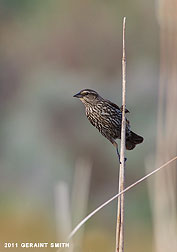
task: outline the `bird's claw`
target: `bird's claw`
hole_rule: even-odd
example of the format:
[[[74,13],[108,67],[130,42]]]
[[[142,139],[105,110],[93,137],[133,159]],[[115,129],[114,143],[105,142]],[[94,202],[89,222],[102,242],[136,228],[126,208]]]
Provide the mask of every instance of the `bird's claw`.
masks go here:
[[[127,159],[125,156],[124,161],[126,164]],[[120,156],[119,159],[119,163],[122,164],[120,160]]]

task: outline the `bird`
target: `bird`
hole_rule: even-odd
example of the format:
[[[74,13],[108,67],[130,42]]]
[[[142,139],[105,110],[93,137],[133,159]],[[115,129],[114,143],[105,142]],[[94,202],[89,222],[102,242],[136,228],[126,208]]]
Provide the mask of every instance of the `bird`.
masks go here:
[[[103,98],[95,91],[91,89],[83,89],[78,93],[73,96],[74,97],[79,98],[82,103],[84,104],[85,108],[85,112],[88,119],[92,125],[98,129],[100,133],[112,143],[116,148],[117,154],[119,158],[119,163],[120,161],[120,156],[117,142],[114,140],[122,138],[121,137],[121,130],[122,114],[123,108],[108,100]],[[133,150],[136,146],[137,145],[143,142],[143,137],[133,132],[130,128],[130,124],[127,118],[126,119],[126,134],[125,138],[126,138],[125,146],[127,150]],[[125,109],[125,113],[129,113],[128,109]]]

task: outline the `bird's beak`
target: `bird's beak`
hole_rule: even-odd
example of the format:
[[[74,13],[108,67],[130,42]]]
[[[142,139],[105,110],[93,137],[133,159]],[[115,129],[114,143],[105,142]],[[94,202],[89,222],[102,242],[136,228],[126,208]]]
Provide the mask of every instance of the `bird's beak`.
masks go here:
[[[79,93],[76,94],[72,97],[81,98],[82,98],[82,95]]]

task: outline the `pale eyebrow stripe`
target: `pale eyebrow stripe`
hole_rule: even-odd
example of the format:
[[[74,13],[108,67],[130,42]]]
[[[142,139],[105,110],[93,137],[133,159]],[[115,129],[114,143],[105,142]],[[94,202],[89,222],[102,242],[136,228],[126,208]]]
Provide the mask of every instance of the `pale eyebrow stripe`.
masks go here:
[[[97,93],[90,91],[82,91],[81,94],[90,94],[95,95]]]

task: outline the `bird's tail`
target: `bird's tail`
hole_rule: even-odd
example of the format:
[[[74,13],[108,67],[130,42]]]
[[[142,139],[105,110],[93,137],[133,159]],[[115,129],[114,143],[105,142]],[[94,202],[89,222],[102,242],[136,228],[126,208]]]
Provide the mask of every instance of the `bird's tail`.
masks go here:
[[[127,150],[131,150],[135,148],[136,145],[142,143],[144,139],[142,139],[144,138],[140,136],[131,131],[129,137],[126,138],[126,148]]]

